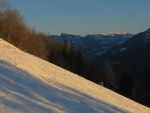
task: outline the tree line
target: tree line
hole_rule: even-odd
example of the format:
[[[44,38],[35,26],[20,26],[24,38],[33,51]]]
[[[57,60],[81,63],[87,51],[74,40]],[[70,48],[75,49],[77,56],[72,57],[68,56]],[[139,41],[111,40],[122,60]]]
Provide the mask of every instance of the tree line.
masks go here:
[[[20,12],[15,9],[11,9],[4,0],[0,0],[0,37],[10,43],[14,45],[20,49],[24,51],[34,55],[38,57],[53,63],[61,67],[71,71],[75,73],[80,74],[82,73],[82,56],[79,49],[76,48],[71,45],[70,43],[66,42],[59,42],[51,39],[43,33],[40,33],[33,30],[29,28],[26,24],[23,19],[23,17],[20,13]]]

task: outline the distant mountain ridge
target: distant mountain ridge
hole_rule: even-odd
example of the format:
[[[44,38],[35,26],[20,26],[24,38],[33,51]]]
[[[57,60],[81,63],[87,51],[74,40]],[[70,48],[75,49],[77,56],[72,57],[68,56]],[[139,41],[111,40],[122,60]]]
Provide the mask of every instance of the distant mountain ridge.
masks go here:
[[[111,33],[94,34],[89,34],[85,36],[75,35],[63,33],[60,35],[53,35],[49,36],[50,38],[60,41],[65,41],[70,43],[77,48],[79,48],[84,57],[87,61],[90,61],[98,56],[103,54],[108,50],[111,48],[124,42],[133,36],[131,35],[133,34],[131,34],[124,32],[109,32]]]
[[[107,32],[109,33],[105,32],[107,33],[102,33],[102,35],[128,35],[130,33],[124,32]]]

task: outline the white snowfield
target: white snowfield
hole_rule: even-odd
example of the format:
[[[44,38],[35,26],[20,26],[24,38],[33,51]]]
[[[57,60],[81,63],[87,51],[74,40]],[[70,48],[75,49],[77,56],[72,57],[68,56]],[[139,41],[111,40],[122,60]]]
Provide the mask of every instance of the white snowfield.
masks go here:
[[[150,108],[148,108],[111,91],[103,87],[89,81],[77,75],[63,69],[29,54],[26,53],[18,49],[17,48],[1,39],[0,40],[0,113],[124,113],[128,112],[137,113],[150,113]]]

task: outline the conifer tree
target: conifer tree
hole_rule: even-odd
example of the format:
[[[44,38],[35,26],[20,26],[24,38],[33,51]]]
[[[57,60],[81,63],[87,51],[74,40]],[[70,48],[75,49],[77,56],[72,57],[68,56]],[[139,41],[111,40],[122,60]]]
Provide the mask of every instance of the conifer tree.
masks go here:
[[[105,82],[106,87],[111,88],[109,89],[117,90],[118,85],[117,87],[117,81],[116,76],[114,72],[112,67],[111,66],[108,62],[105,62],[103,70],[103,75],[105,79],[106,84]]]

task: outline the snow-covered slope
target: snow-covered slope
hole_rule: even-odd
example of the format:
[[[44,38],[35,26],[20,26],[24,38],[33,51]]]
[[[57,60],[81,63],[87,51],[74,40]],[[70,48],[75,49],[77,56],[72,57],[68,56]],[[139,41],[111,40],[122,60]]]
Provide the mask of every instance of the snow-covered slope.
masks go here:
[[[139,104],[115,93],[105,88],[95,84],[89,81],[63,69],[56,66],[38,58],[24,52],[9,44],[1,39],[0,40],[0,113],[7,113],[67,113],[102,113],[123,113],[127,112],[138,113],[150,113],[150,109]]]

